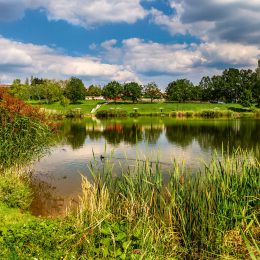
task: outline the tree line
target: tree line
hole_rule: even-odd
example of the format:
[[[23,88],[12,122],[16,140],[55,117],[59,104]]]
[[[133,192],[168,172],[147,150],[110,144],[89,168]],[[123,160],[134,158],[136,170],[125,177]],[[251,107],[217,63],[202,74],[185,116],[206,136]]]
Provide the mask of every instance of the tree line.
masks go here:
[[[83,100],[86,96],[95,97],[102,96],[106,99],[113,100],[130,100],[134,103],[139,101],[142,97],[148,99],[152,102],[157,99],[164,99],[170,102],[187,102],[191,101],[212,102],[239,103],[245,107],[249,107],[256,103],[260,108],[260,77],[259,68],[255,72],[251,70],[230,68],[224,70],[221,75],[215,75],[211,77],[207,76],[202,78],[198,85],[195,85],[190,81],[186,79],[178,79],[169,83],[164,92],[153,82],[143,86],[136,82],[130,82],[122,84],[116,81],[111,81],[102,88],[101,86],[91,85],[87,89],[79,78],[73,77],[68,80],[59,81],[46,79],[31,78],[30,83],[28,79],[23,83],[18,79],[14,80],[9,91],[24,100],[44,100],[48,103],[52,103],[58,101],[64,106],[70,103],[74,103],[79,100]]]

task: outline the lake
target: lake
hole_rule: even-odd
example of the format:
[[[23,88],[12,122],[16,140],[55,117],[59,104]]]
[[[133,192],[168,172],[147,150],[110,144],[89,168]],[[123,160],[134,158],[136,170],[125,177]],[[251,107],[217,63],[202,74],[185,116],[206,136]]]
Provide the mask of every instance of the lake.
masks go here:
[[[227,146],[231,149],[239,147],[253,151],[256,157],[260,160],[260,120],[254,119],[220,119],[216,120],[194,119],[175,119],[155,117],[139,117],[139,118],[104,120],[93,119],[77,120],[67,120],[60,123],[60,130],[57,134],[57,144],[51,148],[49,153],[33,165],[33,186],[35,194],[35,198],[32,204],[31,210],[34,215],[49,216],[53,217],[65,214],[66,208],[76,206],[81,190],[81,174],[92,178],[89,169],[90,164],[95,162],[99,168],[109,156],[114,168],[115,174],[120,174],[121,170],[133,166],[137,160],[142,161],[148,160],[153,161],[159,161],[164,173],[169,170],[173,161],[181,164],[185,161],[185,167],[192,173],[197,171],[212,158],[212,154],[216,151],[221,155],[222,147],[226,150]]]

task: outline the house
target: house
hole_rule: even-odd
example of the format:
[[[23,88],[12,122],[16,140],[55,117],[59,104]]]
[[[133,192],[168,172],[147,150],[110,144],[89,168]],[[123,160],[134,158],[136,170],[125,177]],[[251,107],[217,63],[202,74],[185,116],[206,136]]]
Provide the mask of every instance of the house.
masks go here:
[[[106,99],[102,96],[87,96],[86,95],[85,100],[104,100]]]

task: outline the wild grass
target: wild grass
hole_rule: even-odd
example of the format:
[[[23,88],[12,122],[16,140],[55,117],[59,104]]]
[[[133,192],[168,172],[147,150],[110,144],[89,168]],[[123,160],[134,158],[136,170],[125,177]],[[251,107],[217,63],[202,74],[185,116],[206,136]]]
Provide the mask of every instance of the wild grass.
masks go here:
[[[144,258],[155,257],[153,258],[188,257],[193,259],[200,258],[210,258],[215,259],[224,256],[234,257],[243,259],[248,253],[245,242],[238,248],[232,239],[241,239],[242,233],[259,218],[259,210],[260,166],[258,161],[254,159],[247,153],[237,150],[230,156],[223,156],[222,160],[213,159],[211,163],[201,171],[194,174],[187,173],[184,168],[174,163],[172,168],[168,175],[167,183],[158,163],[152,166],[148,161],[144,164],[137,162],[134,169],[130,169],[119,177],[113,176],[113,169],[109,162],[105,162],[103,169],[99,171],[92,166],[94,181],[92,185],[87,179],[83,178],[83,195],[78,218],[82,226],[87,224],[93,229],[101,228],[104,222],[113,222],[122,223],[127,226],[129,238],[133,237],[136,231],[140,233],[140,242],[137,249],[130,243],[134,242],[129,239],[129,249],[128,253],[138,249],[139,254]]]
[[[37,158],[46,148],[50,140],[52,124],[48,120],[47,116],[38,109],[28,105],[19,99],[12,96],[5,91],[1,90],[0,93],[0,170],[16,165],[23,166],[28,164],[32,160]]]
[[[35,159],[44,152],[50,142],[51,136],[50,128],[46,125],[38,121],[31,118],[18,115],[17,114],[10,118],[8,113],[4,109],[0,109],[1,116],[0,117],[0,169],[7,168],[15,165],[24,166],[28,164],[31,161]]]

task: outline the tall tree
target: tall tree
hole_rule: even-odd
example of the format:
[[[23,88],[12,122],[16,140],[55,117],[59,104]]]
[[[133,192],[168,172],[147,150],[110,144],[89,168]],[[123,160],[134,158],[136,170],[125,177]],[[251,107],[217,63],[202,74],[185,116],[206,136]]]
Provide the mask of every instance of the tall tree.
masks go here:
[[[166,96],[167,100],[172,101],[185,102],[191,99],[191,93],[193,85],[189,80],[185,79],[179,79],[168,84],[167,88],[166,89]]]
[[[101,96],[102,94],[102,90],[100,86],[91,85],[87,90],[86,95],[89,96]]]
[[[72,77],[67,84],[64,91],[64,96],[69,99],[72,103],[76,103],[78,100],[82,100],[85,99],[86,93],[86,89],[81,79],[74,77]]]
[[[60,86],[58,83],[58,82],[51,80],[45,80],[43,84],[39,85],[41,86],[41,93],[43,97],[46,101],[48,103],[52,103],[56,101],[60,100],[60,99],[62,95],[62,91]]]
[[[145,85],[144,90],[144,95],[145,97],[150,99],[152,104],[154,99],[160,99],[162,96],[161,90],[159,88],[156,84],[157,83],[152,82]]]
[[[213,100],[214,99],[213,96],[213,84],[211,78],[208,76],[206,76],[202,78],[199,84],[200,90],[201,88],[202,96],[202,100],[205,101]]]
[[[124,99],[130,99],[134,103],[138,101],[138,99],[142,97],[142,86],[135,82],[131,82],[129,83],[125,83],[123,87],[123,95]]]
[[[122,86],[119,82],[115,81],[111,81],[106,85],[104,87],[102,93],[103,91],[103,96],[108,99],[113,99],[120,98],[122,95],[123,90]]]

